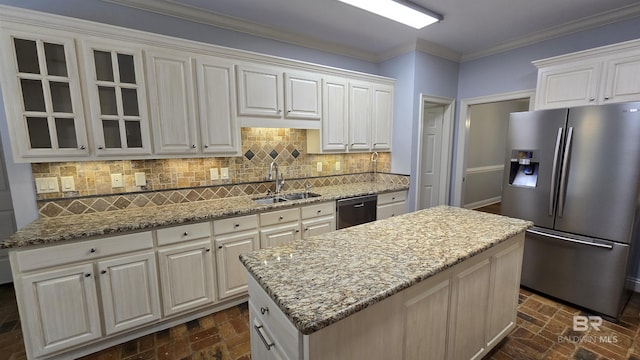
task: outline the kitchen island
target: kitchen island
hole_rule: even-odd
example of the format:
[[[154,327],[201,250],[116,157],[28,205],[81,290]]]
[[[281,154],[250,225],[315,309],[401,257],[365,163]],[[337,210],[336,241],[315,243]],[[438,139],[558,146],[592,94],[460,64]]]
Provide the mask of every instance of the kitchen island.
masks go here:
[[[273,248],[259,250],[241,255],[241,260],[249,272],[249,285],[252,349],[254,359],[461,359],[480,358],[508,334],[515,324],[525,230],[531,226],[531,222],[457,208],[442,206],[350,228]]]

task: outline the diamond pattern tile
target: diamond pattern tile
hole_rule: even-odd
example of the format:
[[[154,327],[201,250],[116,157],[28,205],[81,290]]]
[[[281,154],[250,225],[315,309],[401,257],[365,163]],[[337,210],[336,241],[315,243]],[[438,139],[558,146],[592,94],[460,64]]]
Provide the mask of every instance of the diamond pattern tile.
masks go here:
[[[275,149],[273,150],[270,152],[269,151],[269,156],[273,159],[275,159],[278,155],[278,153]]]
[[[244,155],[248,160],[252,160],[253,159],[255,155],[253,151],[252,150],[248,150]]]

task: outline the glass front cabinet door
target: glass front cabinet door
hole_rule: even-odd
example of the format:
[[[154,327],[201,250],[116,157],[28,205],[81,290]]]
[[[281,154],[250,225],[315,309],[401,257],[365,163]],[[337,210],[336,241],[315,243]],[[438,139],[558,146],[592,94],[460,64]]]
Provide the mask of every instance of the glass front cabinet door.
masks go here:
[[[3,37],[4,61],[4,96],[8,123],[11,128],[14,156],[17,161],[35,161],[39,159],[62,158],[89,155],[75,47],[73,39],[55,35],[41,36],[34,33],[21,33],[15,32]]]
[[[146,99],[146,95],[141,50],[134,48],[125,48],[113,43],[100,43],[84,41],[83,46],[87,84],[87,90],[91,112],[95,151],[96,156],[123,155],[139,155],[150,154],[150,138]]]

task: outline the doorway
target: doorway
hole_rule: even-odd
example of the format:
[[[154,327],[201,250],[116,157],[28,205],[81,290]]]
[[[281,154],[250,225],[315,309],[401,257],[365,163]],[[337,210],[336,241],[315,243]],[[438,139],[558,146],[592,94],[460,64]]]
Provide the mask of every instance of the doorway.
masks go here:
[[[416,210],[424,209],[439,205],[444,205],[449,203],[451,163],[451,149],[453,128],[455,99],[436,97],[421,94],[421,98],[419,134],[419,150],[416,167],[417,172]]]
[[[12,199],[7,174],[2,145],[2,141],[0,138],[0,240],[3,240],[12,234],[17,231]],[[8,256],[8,250],[0,249],[0,284],[11,282],[12,278]]]
[[[458,136],[454,204],[463,207],[473,209],[500,203],[504,168],[507,129],[510,112],[529,111],[533,105],[533,91],[526,91],[465,100],[461,101],[460,127]]]

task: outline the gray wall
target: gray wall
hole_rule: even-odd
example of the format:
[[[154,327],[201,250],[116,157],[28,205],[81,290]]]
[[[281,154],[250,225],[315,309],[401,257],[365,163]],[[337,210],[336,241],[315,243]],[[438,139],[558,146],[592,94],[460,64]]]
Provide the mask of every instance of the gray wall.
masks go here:
[[[512,100],[470,106],[469,114],[470,124],[468,136],[466,161],[467,171],[464,186],[464,206],[468,207],[473,204],[482,206],[490,203],[501,195],[503,172],[506,150],[506,137],[510,112],[527,111],[529,106],[528,102]]]

